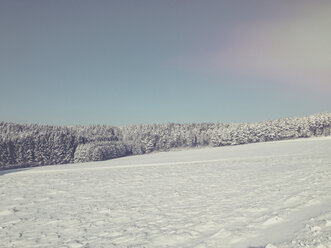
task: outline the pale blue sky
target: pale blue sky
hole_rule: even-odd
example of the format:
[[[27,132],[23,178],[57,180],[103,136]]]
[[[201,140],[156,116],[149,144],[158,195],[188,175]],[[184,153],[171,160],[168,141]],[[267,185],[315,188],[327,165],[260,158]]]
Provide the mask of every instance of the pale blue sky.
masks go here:
[[[155,0],[127,1],[92,1],[78,0],[30,1],[2,0],[0,6],[0,120],[25,123],[60,124],[98,124],[121,125],[138,123],[195,122],[221,122],[256,121],[291,116],[300,116],[318,112],[331,111],[331,73],[331,36],[329,29],[331,22],[331,5],[329,1],[248,1],[244,0],[214,1]]]

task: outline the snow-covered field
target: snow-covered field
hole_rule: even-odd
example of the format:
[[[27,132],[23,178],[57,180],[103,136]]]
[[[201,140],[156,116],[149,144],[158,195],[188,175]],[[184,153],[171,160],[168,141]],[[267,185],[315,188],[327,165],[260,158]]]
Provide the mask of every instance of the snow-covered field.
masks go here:
[[[221,248],[276,247],[302,247],[331,248],[331,137],[253,144],[229,147],[196,149],[127,157],[114,160],[81,164],[52,166],[22,170],[0,171],[0,247],[171,247],[217,247]]]

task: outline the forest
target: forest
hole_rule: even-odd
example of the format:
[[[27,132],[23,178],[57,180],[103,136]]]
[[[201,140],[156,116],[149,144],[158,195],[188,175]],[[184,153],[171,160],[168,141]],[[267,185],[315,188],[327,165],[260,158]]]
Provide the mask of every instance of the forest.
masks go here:
[[[79,126],[58,126],[31,124],[20,124],[4,122],[0,122],[0,169],[18,168],[23,167],[62,164],[107,160],[124,156],[143,154],[155,151],[168,151],[174,148],[184,148],[208,146],[219,146],[238,145],[242,144],[319,136],[329,136],[331,131],[331,113],[321,113],[304,117],[287,118],[251,123],[202,123],[180,124],[175,123],[144,125],[133,125],[120,127],[101,125]]]

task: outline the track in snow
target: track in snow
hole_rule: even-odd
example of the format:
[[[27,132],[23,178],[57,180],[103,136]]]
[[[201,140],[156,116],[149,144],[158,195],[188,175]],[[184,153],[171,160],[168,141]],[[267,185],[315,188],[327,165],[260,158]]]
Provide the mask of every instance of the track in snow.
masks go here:
[[[82,164],[51,166],[22,170],[5,171],[0,177],[0,247],[218,247],[222,248],[272,247],[331,247],[331,137],[254,144],[231,147],[197,149],[129,157],[107,161]]]

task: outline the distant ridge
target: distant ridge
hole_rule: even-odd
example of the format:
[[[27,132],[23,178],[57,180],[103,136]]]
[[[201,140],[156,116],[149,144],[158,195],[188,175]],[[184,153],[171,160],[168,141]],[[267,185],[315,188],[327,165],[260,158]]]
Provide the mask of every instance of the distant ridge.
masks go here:
[[[174,123],[145,125],[134,125],[119,127],[102,125],[80,126],[56,126],[32,124],[19,124],[4,122],[0,122],[0,169],[72,163],[105,160],[124,156],[148,153],[155,151],[167,151],[173,148],[184,147],[236,145],[259,142],[311,137],[316,136],[329,136],[331,131],[331,113],[320,113],[304,117],[297,117],[251,123],[234,123],[230,124],[218,123],[204,123],[178,124]]]

